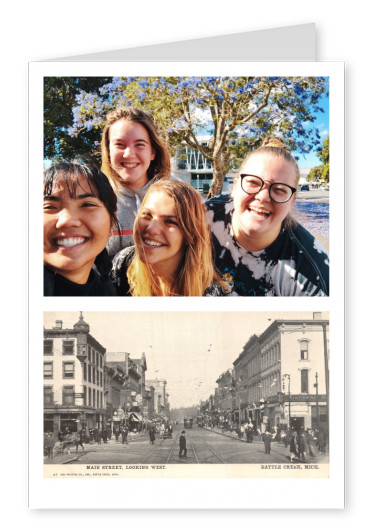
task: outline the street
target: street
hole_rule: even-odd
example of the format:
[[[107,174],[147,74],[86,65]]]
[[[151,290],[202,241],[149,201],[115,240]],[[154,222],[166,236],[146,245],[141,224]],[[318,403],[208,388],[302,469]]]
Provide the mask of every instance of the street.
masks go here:
[[[247,443],[243,440],[239,440],[234,433],[230,436],[221,433],[221,430],[213,431],[196,427],[186,430],[187,446],[187,458],[179,458],[179,441],[180,429],[175,429],[172,439],[160,439],[158,433],[154,445],[150,444],[148,433],[136,434],[127,445],[113,439],[106,444],[88,444],[76,454],[75,448],[71,448],[71,454],[58,455],[51,460],[45,459],[45,464],[138,464],[240,464],[286,463],[289,458],[289,448],[285,448],[284,443],[272,442],[270,454],[265,454],[264,445],[259,436],[255,437],[253,443]],[[327,455],[309,456],[307,451],[307,463],[317,463],[328,462]]]
[[[327,251],[329,251],[329,191],[318,189],[312,189],[308,191],[299,191],[295,202],[292,208],[292,216],[317,238]]]

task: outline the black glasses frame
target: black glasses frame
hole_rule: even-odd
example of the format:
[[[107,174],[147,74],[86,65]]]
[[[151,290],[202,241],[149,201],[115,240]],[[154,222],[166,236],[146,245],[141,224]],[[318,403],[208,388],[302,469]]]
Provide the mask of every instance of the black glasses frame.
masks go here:
[[[270,183],[271,182],[266,180],[264,180],[258,176],[250,174],[240,174],[241,182],[241,187],[243,191],[249,195],[255,195],[260,192],[263,188],[266,182],[269,182],[270,184],[269,189],[269,195],[272,201],[279,203],[285,203],[289,201],[297,190],[297,189],[285,183],[279,182]],[[283,201],[278,201],[273,198],[271,194],[272,187],[277,185],[282,185],[287,187],[291,190],[291,194],[290,196],[287,200]],[[250,192],[246,191],[243,187],[243,178],[246,177],[254,177],[260,180],[262,184],[257,192]]]

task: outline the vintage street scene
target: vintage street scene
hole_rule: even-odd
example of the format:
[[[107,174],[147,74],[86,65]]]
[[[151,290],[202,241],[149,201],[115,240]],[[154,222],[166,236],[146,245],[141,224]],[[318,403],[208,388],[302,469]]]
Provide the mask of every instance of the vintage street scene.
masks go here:
[[[45,312],[43,369],[44,373],[44,441],[43,456],[45,465],[90,465],[103,464],[151,465],[271,464],[302,463],[306,466],[329,463],[329,315],[325,312],[182,312]]]

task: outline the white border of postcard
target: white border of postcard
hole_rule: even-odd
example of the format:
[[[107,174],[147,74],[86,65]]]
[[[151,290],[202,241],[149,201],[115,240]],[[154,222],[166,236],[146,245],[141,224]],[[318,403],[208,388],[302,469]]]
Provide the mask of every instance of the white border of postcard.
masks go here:
[[[290,62],[285,63],[229,62],[170,62],[166,63],[148,62],[40,62],[29,65],[29,406],[29,504],[31,508],[276,508],[341,508],[344,504],[344,63]],[[134,76],[189,75],[328,76],[330,85],[330,234],[330,298],[262,298],[230,297],[221,299],[213,298],[170,298],[138,299],[116,297],[105,300],[98,298],[43,298],[42,245],[42,209],[41,178],[43,170],[43,76],[118,76]],[[48,311],[170,311],[330,311],[331,377],[331,434],[330,479],[273,479],[269,478],[215,479],[106,479],[44,479],[42,454],[43,440],[42,392],[43,312]]]

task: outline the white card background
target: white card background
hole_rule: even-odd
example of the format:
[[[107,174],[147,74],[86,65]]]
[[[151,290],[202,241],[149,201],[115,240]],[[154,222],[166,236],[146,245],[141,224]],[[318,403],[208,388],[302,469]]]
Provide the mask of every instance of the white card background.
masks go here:
[[[30,499],[32,508],[105,508],[225,508],[338,508],[343,506],[344,413],[343,394],[344,373],[343,312],[344,256],[343,209],[344,204],[343,129],[344,90],[343,81],[343,65],[339,63],[285,63],[215,62],[178,63],[173,61],[165,63],[151,62],[111,62],[52,62],[34,63],[30,65],[30,99],[33,103],[30,109],[30,212],[35,211],[30,218],[30,282],[30,300],[33,310],[30,314],[30,419],[32,427],[30,433]],[[328,76],[330,85],[331,176],[330,209],[332,223],[330,228],[331,294],[329,298],[268,298],[231,297],[219,302],[214,298],[164,298],[156,298],[146,301],[142,298],[112,298],[105,302],[99,298],[43,298],[41,262],[42,250],[42,198],[34,176],[42,175],[43,129],[43,76],[100,76],[104,75],[119,76],[125,72],[130,76],[183,75],[239,75]],[[42,444],[42,399],[40,391],[43,385],[41,369],[43,310],[61,311],[65,310],[100,311],[133,311],[142,309],[150,311],[221,311],[272,311],[330,311],[331,373],[331,449],[329,479],[295,480],[267,479],[268,497],[264,496],[259,479],[178,479],[115,480],[103,489],[99,501],[95,496],[99,480],[108,483],[107,479],[85,479],[84,490],[80,479],[54,479],[52,483],[42,477],[42,463],[39,457]],[[290,489],[291,497],[281,496],[280,489],[283,481],[283,489]],[[179,496],[182,483],[185,489],[189,489],[190,496]],[[226,496],[229,488],[238,491],[235,498]],[[135,489],[133,484],[140,481],[143,485]],[[117,482],[121,482],[121,494],[118,489]]]

